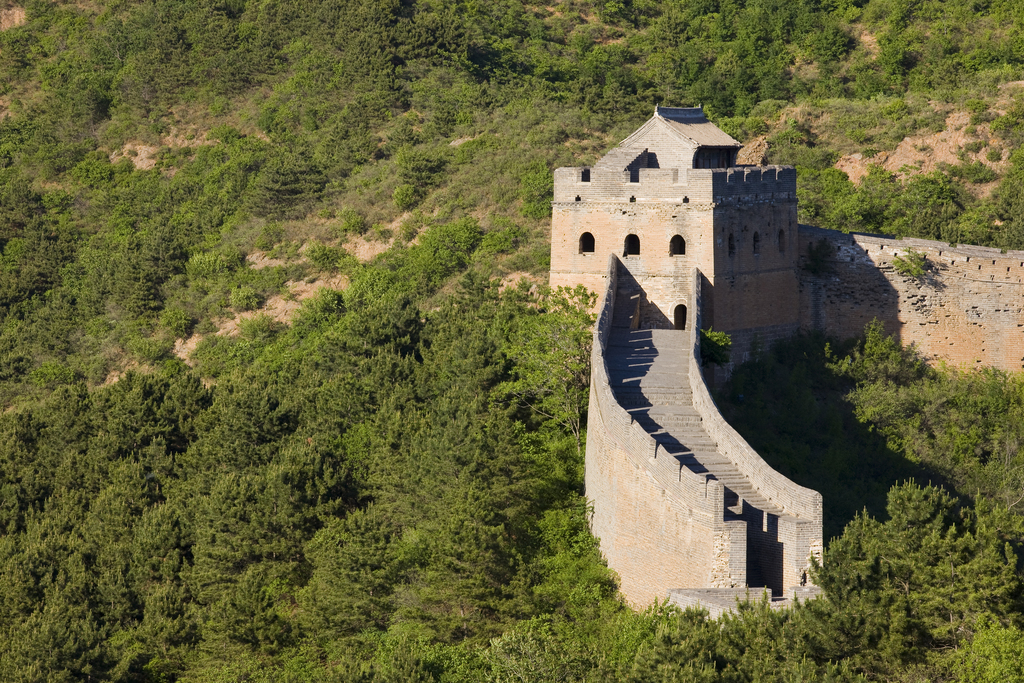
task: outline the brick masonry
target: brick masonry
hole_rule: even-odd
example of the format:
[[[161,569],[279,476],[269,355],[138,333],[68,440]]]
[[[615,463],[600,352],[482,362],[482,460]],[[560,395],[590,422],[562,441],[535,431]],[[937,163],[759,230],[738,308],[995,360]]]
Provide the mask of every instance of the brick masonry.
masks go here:
[[[796,173],[791,167],[692,168],[697,158],[715,159],[722,142],[701,158],[700,144],[678,132],[703,115],[684,111],[671,126],[658,114],[592,167],[555,170],[550,283],[555,286],[584,284],[600,296],[594,342],[586,464],[586,491],[594,506],[592,527],[628,601],[641,606],[670,595],[678,604],[731,600],[747,586],[768,586],[777,598],[789,594],[813,595],[806,572],[812,557],[822,557],[822,497],[774,472],[720,415],[706,385],[727,378],[729,366],[705,378],[699,363],[699,330],[712,327],[732,335],[734,362],[740,362],[801,330],[819,330],[842,339],[859,335],[873,318],[932,361],[1015,370],[1024,366],[1024,253],[828,231],[797,224]],[[688,371],[680,376],[679,397],[701,426],[692,433],[712,442],[711,451],[676,454],[666,450],[666,430],[644,425],[616,398],[624,380],[608,374],[613,322],[622,330],[681,330],[678,336],[650,333],[652,354],[666,354],[665,344],[686,344]],[[918,278],[899,274],[892,262],[910,249],[925,255],[926,272]],[[665,384],[646,389],[666,396]],[[708,468],[683,465],[706,459]]]
[[[1010,371],[1024,369],[1024,253],[963,245],[952,247],[945,243],[913,239],[896,239],[872,235],[838,233],[800,225],[799,234],[802,265],[800,272],[800,326],[807,330],[819,330],[842,339],[858,335],[872,319],[878,319],[905,344],[915,344],[922,355],[933,362],[942,361],[965,368],[988,366]],[[902,276],[893,266],[894,258],[905,255],[909,249],[926,256],[926,270],[922,277]],[[823,263],[824,271],[816,276],[807,270],[809,248],[823,242],[830,246]]]

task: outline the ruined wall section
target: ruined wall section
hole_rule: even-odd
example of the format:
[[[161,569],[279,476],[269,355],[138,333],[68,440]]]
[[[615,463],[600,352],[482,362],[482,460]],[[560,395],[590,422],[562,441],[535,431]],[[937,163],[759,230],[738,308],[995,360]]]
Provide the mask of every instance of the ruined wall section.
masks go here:
[[[819,330],[842,339],[860,335],[868,322],[877,318],[905,344],[915,343],[923,356],[933,362],[941,360],[966,367],[990,366],[1011,371],[1024,369],[1024,251],[1001,252],[996,249],[963,245],[955,247],[936,241],[841,233],[800,225],[800,320],[802,329]],[[905,255],[909,248],[926,256],[926,273],[920,277],[901,275],[893,266],[894,257]],[[816,259],[809,258],[809,248],[824,242],[830,247]]]
[[[712,477],[691,472],[667,452],[615,401],[604,356],[615,308],[618,258],[611,256],[594,336],[585,474],[586,495],[593,503],[592,529],[609,564],[620,575],[620,589],[630,602],[641,607],[666,598],[667,587],[731,587],[742,583],[746,566],[744,521],[725,521],[725,491],[723,485]]]

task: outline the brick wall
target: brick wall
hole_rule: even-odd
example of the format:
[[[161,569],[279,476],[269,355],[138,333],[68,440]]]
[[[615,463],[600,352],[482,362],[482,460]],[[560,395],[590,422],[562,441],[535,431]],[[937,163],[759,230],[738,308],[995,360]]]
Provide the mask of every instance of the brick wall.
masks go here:
[[[748,528],[748,538],[754,542],[753,548],[768,553],[757,557],[769,558],[777,551],[782,553],[782,576],[763,576],[771,587],[785,590],[802,584],[807,580],[806,572],[812,555],[821,561],[823,502],[820,493],[796,484],[770,467],[744,439],[725,420],[715,405],[703,375],[700,363],[700,337],[697,331],[702,328],[703,305],[702,280],[698,272],[694,278],[695,326],[690,335],[689,375],[694,407],[701,416],[703,427],[718,445],[718,451],[736,466],[765,498],[783,511],[783,515],[759,515],[745,508],[743,512],[748,524],[759,524],[761,531]],[[755,555],[748,546],[748,554]]]
[[[746,515],[727,510],[726,488],[710,474],[696,474],[663,449],[614,399],[604,355],[616,305],[616,292],[624,286],[619,280],[619,258],[613,255],[608,260],[594,338],[585,474],[586,494],[593,504],[592,529],[611,568],[619,574],[621,591],[631,603],[641,606],[666,597],[668,589],[698,587],[727,588],[746,585],[749,571],[764,558],[766,566],[781,567],[776,576],[767,577],[779,591],[801,584],[811,552],[821,553],[821,495],[798,486],[772,470],[720,416],[702,378],[699,364],[700,272],[694,269],[689,278],[694,320],[685,338],[691,349],[689,373],[695,406],[719,448],[783,514],[757,518],[757,526],[752,528],[753,512]],[[624,269],[624,277],[631,278],[633,273]]]
[[[746,584],[745,528],[742,521],[726,521],[724,511],[724,489],[720,482],[707,476],[695,474],[664,450],[614,399],[603,352],[610,332],[615,302],[617,257],[611,256],[595,328],[585,471],[586,492],[595,509],[590,525],[610,566],[619,574],[621,591],[632,604],[643,606],[665,598],[670,587],[730,587]]]
[[[1012,371],[1024,368],[1024,252],[1011,251],[1004,254],[995,249],[961,245],[955,248],[940,242],[840,233],[803,226],[799,227],[801,261],[804,266],[799,275],[801,327],[844,338],[860,335],[867,323],[876,318],[883,322],[888,332],[898,334],[903,344],[915,343],[922,354],[931,361],[943,361],[967,367],[990,366]],[[892,260],[909,249],[925,254],[928,263],[925,275],[917,278],[898,274]],[[808,247],[823,241],[831,246],[831,254],[824,264],[826,272],[816,275],[807,271]]]

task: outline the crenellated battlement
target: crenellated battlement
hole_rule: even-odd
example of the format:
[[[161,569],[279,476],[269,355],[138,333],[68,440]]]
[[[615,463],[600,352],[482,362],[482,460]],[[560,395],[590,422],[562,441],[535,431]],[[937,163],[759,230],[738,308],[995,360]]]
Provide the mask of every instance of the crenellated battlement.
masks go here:
[[[1024,251],[1002,252],[998,249],[909,238],[897,239],[879,235],[845,234],[802,225],[799,230],[802,268],[800,306],[802,328],[823,331],[839,337],[858,336],[870,320],[881,320],[890,334],[897,334],[905,344],[914,343],[925,358],[935,362],[943,361],[967,367],[990,366],[1006,370],[1024,369]],[[903,274],[896,266],[896,258],[905,259],[911,250],[925,258],[921,275]]]
[[[670,595],[673,602],[728,609],[747,586],[771,588],[773,596],[815,594],[806,574],[810,557],[821,558],[822,497],[773,471],[718,412],[707,385],[728,378],[732,365],[804,329],[844,338],[857,336],[875,319],[930,360],[1014,370],[1024,369],[1024,253],[922,240],[833,232],[797,224],[796,170],[788,166],[735,167],[736,142],[707,122],[699,109],[658,109],[654,117],[591,167],[556,169],[552,218],[551,285],[585,285],[603,297],[594,337],[585,487],[594,507],[592,528],[629,601],[643,605]],[[732,363],[706,370],[699,365],[699,331],[710,326],[732,338]],[[912,251],[922,260],[918,272],[898,264]]]

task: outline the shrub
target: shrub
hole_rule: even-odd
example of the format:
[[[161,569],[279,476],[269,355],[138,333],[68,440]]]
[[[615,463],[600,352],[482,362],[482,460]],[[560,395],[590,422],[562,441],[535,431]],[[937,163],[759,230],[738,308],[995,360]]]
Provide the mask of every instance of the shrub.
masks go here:
[[[30,373],[29,379],[31,383],[41,387],[50,387],[60,385],[73,383],[76,379],[75,373],[68,367],[56,361],[44,362],[38,369]]]
[[[161,314],[160,319],[161,325],[171,333],[175,338],[182,338],[186,337],[194,324],[194,320],[185,310],[175,307],[167,307]]]
[[[343,293],[339,291],[327,289],[322,289],[313,297],[304,302],[295,323],[298,328],[319,328],[344,315],[346,309]]]
[[[337,230],[342,234],[363,234],[367,228],[366,222],[363,216],[356,211],[350,208],[345,208],[338,213],[338,218],[341,220]]]
[[[258,307],[263,301],[259,293],[251,287],[246,285],[243,285],[231,291],[230,298],[230,303],[231,307],[238,311],[252,310]]]
[[[135,335],[128,338],[125,344],[128,350],[142,361],[155,362],[166,358],[171,352],[173,348],[173,342],[171,339],[159,337],[144,337]]]
[[[949,175],[953,177],[962,179],[974,184],[991,182],[999,178],[998,174],[980,161],[970,162],[943,168]]]
[[[902,275],[915,278],[920,277],[926,272],[927,260],[925,253],[915,251],[907,248],[902,257],[898,255],[894,257],[893,264],[896,271]]]
[[[401,184],[394,191],[392,197],[396,207],[401,210],[406,210],[415,206],[419,199],[416,189],[411,184]]]
[[[199,252],[192,255],[186,265],[186,273],[190,279],[195,280],[207,279],[226,272],[230,271],[230,264],[223,254],[216,252]]]
[[[269,223],[262,228],[254,246],[264,251],[269,251],[283,240],[285,234],[283,229],[279,223]]]
[[[713,364],[720,365],[724,365],[729,362],[731,353],[731,337],[726,333],[709,328],[706,330],[700,330],[700,351],[702,366],[707,366]]]
[[[493,230],[483,236],[479,248],[482,253],[492,255],[504,253],[509,253],[519,247],[526,235],[525,231],[521,228],[513,224],[510,224],[499,230]]]
[[[522,214],[528,217],[540,219],[550,216],[551,212],[550,202],[553,195],[553,176],[544,163],[538,161],[532,164],[520,177],[520,186],[519,195],[523,202],[521,209]]]
[[[341,256],[344,250],[317,242],[312,242],[306,248],[304,253],[308,261],[321,270],[336,270],[341,260]]]

